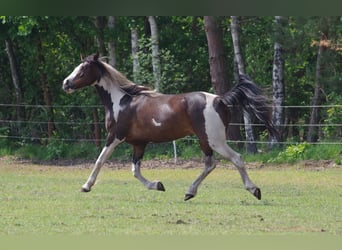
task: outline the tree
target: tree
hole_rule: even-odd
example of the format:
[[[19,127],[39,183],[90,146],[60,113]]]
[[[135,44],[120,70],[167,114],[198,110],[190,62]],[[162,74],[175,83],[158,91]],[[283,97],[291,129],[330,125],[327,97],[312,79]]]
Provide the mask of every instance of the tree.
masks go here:
[[[159,91],[161,76],[160,60],[159,55],[159,37],[157,24],[154,16],[148,16],[148,20],[150,25],[151,33],[151,39],[152,59],[152,63],[154,79],[155,83],[154,84],[156,91]]]
[[[207,40],[208,46],[209,61],[211,81],[214,91],[217,95],[222,95],[228,91],[231,87],[231,83],[228,76],[228,65],[225,51],[224,46],[222,29],[220,20],[218,17],[208,16],[204,16],[204,28]],[[241,140],[240,126],[236,125],[229,125],[227,132],[227,138],[231,140]],[[240,119],[240,115],[241,111],[237,108],[233,107],[231,109],[231,123],[239,123]]]
[[[239,30],[240,27],[239,22],[239,17],[237,16],[231,16],[231,32],[234,49],[234,57],[236,61],[237,65],[238,75],[245,74],[245,66],[240,47]],[[248,153],[257,153],[257,148],[255,142],[254,135],[251,123],[251,118],[248,112],[244,111],[243,114],[244,121],[245,127],[245,132],[247,143],[246,149]]]
[[[324,51],[326,50],[326,36],[327,34],[322,33],[320,39],[318,47],[316,66],[315,77],[314,94],[312,100],[312,107],[310,117],[310,125],[308,130],[307,139],[308,142],[317,142],[318,138],[318,127],[316,126],[319,122],[319,109],[320,111],[319,105],[321,104],[322,94],[322,88],[321,81],[322,75],[323,59],[322,59]]]
[[[208,44],[209,62],[210,70],[211,82],[213,86],[215,93],[219,95],[222,95],[228,91],[230,87],[230,82],[228,78],[228,74],[227,71],[228,67],[226,57],[224,50],[222,29],[218,18],[213,16],[204,16],[204,26]]]
[[[139,39],[138,30],[136,27],[132,27],[131,30],[131,40],[132,54],[133,72],[133,77],[134,81],[138,83],[139,82],[139,78],[140,66],[138,54],[139,49],[138,42]]]
[[[273,70],[272,72],[273,98],[272,120],[278,132],[281,131],[281,127],[284,123],[284,100],[285,96],[284,75],[284,68],[283,47],[281,43],[283,34],[284,18],[285,17],[277,16],[275,18],[275,38],[274,49]],[[271,144],[277,143],[279,139],[275,137],[271,137],[270,140]]]
[[[97,29],[97,34],[95,38],[97,43],[97,48],[98,46],[100,56],[104,56],[107,55],[107,50],[105,44],[105,28],[107,24],[107,18],[103,16],[96,16],[94,22],[94,24]]]
[[[21,106],[23,102],[23,94],[21,80],[20,80],[18,64],[17,65],[16,57],[14,52],[13,43],[10,38],[9,38],[5,40],[6,48],[7,53],[10,64],[11,74],[15,92],[17,108],[17,120],[20,121],[24,118],[24,110],[22,106]]]
[[[109,64],[113,66],[114,68],[116,65],[116,57],[115,48],[114,35],[115,21],[115,17],[113,16],[109,16],[107,25],[109,33],[108,49],[109,55]]]
[[[333,58],[332,54],[335,54],[338,49],[334,43],[337,33],[335,28],[341,22],[339,17],[318,17],[313,20],[316,25],[314,30],[318,33],[319,37],[319,41],[311,44],[318,47],[317,53],[316,66],[314,76],[314,88],[312,100],[312,106],[310,116],[310,124],[308,129],[307,138],[307,142],[317,142],[320,137],[320,130],[318,125],[321,121],[322,117],[320,105],[325,101],[326,97],[325,91],[328,86],[326,86],[329,81],[329,79],[334,72],[329,71],[330,62]]]
[[[231,18],[220,17],[212,18],[216,24],[216,31],[211,36],[217,44],[215,36],[221,36],[223,48],[215,50],[210,41],[210,30],[206,30],[205,18],[197,16],[161,16],[152,18],[158,23],[158,38],[160,73],[160,82],[159,91],[167,93],[181,93],[193,91],[213,91],[217,93],[227,91],[238,77],[234,77],[235,71],[247,72],[251,78],[267,89],[273,88],[273,98],[277,99],[273,111],[274,123],[288,125],[281,128],[283,140],[300,141],[308,139],[313,142],[326,139],[340,140],[340,108],[342,88],[342,59],[341,54],[342,22],[340,17],[292,17],[282,18],[278,26],[274,16],[251,16],[239,18],[243,29],[239,29],[239,51],[235,47],[235,54],[226,52],[234,50],[231,32]],[[14,136],[22,143],[49,143],[61,139],[100,139],[100,134],[95,125],[102,128],[103,112],[86,107],[100,104],[92,89],[83,90],[76,95],[65,95],[59,84],[75,65],[79,64],[80,54],[88,55],[98,51],[104,56],[109,56],[109,61],[130,78],[135,78],[137,62],[132,49],[136,29],[139,36],[139,49],[138,53],[140,66],[139,83],[148,85],[154,82],[153,65],[152,67],[151,25],[148,17],[112,17],[76,16],[65,17],[41,16],[0,16],[0,64],[0,103],[12,105],[0,105],[0,136],[8,136],[10,141]],[[286,82],[285,88],[286,94],[281,102],[281,87],[276,87],[283,77]],[[233,123],[242,123],[242,111],[232,111],[233,117],[238,119]],[[253,126],[255,137],[263,138],[263,130]],[[236,133],[229,127],[228,139],[234,139],[230,134],[241,134],[240,125]],[[284,110],[278,110],[283,101],[288,107]],[[230,70],[235,58],[237,70]],[[338,105],[330,108],[321,107],[322,104]],[[279,76],[283,64],[284,76]],[[214,86],[221,83],[222,90]],[[20,112],[16,104],[22,103]],[[314,108],[303,108],[309,105],[314,105]],[[215,63],[212,55],[218,56]],[[241,57],[244,63],[237,63]],[[302,126],[310,122],[312,126]],[[101,138],[105,134],[101,129]],[[52,135],[51,140],[44,140]],[[133,45],[133,50],[138,49]]]

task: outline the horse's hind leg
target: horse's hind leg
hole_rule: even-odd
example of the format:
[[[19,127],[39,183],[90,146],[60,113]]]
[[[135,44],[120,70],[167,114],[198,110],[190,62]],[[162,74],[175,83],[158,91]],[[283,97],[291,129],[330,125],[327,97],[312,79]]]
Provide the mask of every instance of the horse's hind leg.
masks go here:
[[[185,195],[184,201],[188,200],[192,198],[197,194],[197,190],[202,181],[214,170],[216,166],[215,161],[212,150],[211,153],[205,156],[205,167],[203,171],[200,175],[190,186]]]
[[[213,149],[224,157],[232,161],[232,162],[237,168],[241,176],[243,182],[246,189],[253,194],[256,198],[260,200],[261,198],[261,192],[260,190],[250,179],[245,168],[245,165],[240,154],[239,154],[233,150],[227,145],[225,141],[221,142],[214,145],[211,145]]]
[[[141,160],[143,156],[145,147],[147,145],[134,145],[133,148],[133,159],[132,170],[134,177],[138,179],[139,181],[143,183],[145,187],[151,190],[165,191],[164,185],[159,181],[149,182],[151,181],[147,180],[144,176],[142,176],[140,169],[141,164]]]

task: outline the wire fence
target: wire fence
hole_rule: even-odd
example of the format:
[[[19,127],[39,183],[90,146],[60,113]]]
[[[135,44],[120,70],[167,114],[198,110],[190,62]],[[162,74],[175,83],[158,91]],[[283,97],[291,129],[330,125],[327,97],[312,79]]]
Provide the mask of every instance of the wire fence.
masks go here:
[[[89,135],[73,137],[69,135],[54,137],[48,137],[43,130],[39,133],[32,135],[29,130],[24,133],[8,133],[7,129],[11,126],[18,126],[23,127],[27,126],[31,128],[35,126],[47,127],[51,122],[45,117],[33,120],[30,119],[22,120],[10,118],[6,119],[6,112],[10,109],[14,109],[19,108],[44,110],[50,108],[61,114],[68,113],[67,111],[71,109],[83,110],[86,113],[92,113],[88,110],[98,109],[102,110],[98,113],[102,113],[103,105],[55,105],[51,106],[45,105],[9,104],[0,104],[0,139],[12,140],[35,141],[46,141],[79,142],[94,142],[95,138],[90,138]],[[53,125],[60,126],[76,127],[80,130],[89,130],[90,126],[98,125],[104,128],[104,121],[95,122],[90,119],[82,119],[82,117],[75,120],[67,120],[71,118],[66,115],[62,116],[56,115],[56,119],[53,121]],[[296,124],[290,123],[276,125],[281,128],[291,128],[295,127],[301,129],[309,127],[316,127],[320,129],[327,127],[333,128],[341,132],[342,130],[342,124],[338,122],[341,121],[342,117],[340,117],[337,123],[329,123],[309,124],[302,120]],[[306,106],[288,105],[282,107],[286,110],[293,109],[305,109],[309,110],[313,108],[328,109],[342,109],[342,105],[332,105]],[[342,140],[341,135],[337,135],[333,140],[325,140],[315,142],[311,144],[342,145]],[[178,140],[185,141],[198,142],[197,138],[190,136]],[[288,141],[278,142],[278,144],[282,144],[284,145],[297,143],[306,140],[302,139],[301,141]],[[250,141],[244,140],[227,140],[227,142],[240,143],[250,143]],[[259,144],[269,144],[269,141],[265,140],[257,140],[252,143]],[[251,123],[250,125],[256,128],[265,126],[263,124]],[[243,127],[246,124],[242,123],[231,123],[229,124]],[[105,142],[105,134],[103,131],[102,138],[98,141]]]

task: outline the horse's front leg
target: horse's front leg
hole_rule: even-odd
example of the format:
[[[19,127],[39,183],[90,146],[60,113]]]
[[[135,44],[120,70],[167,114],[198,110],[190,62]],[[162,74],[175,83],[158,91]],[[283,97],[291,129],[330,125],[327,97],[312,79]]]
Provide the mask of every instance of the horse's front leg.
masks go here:
[[[101,168],[105,162],[110,156],[114,150],[119,144],[123,142],[122,140],[116,139],[110,144],[105,146],[102,150],[99,156],[96,161],[95,165],[88,179],[81,189],[82,192],[87,192],[91,191],[91,187],[95,184],[96,179],[99,173]]]
[[[132,172],[135,178],[136,178],[142,183],[143,183],[145,187],[151,190],[165,191],[164,185],[159,181],[154,181],[152,182],[148,180],[144,177],[142,175],[140,169],[141,164],[141,160],[143,156],[145,148],[146,145],[134,145],[133,148],[133,157]]]

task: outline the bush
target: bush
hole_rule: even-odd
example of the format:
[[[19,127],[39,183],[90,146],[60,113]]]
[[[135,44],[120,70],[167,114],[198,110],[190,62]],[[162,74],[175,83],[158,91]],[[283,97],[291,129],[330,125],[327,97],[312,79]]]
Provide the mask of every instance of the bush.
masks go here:
[[[310,145],[305,142],[303,143],[298,144],[294,145],[291,145],[286,148],[285,151],[280,152],[277,157],[268,161],[268,162],[272,163],[273,162],[282,162],[293,163],[299,160],[303,160],[305,151],[308,149],[309,146]]]

